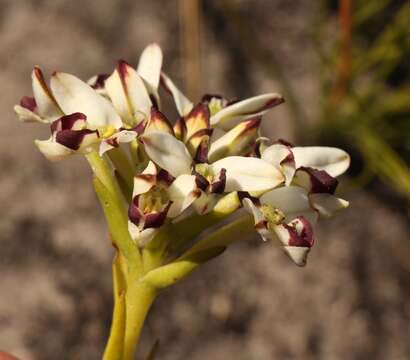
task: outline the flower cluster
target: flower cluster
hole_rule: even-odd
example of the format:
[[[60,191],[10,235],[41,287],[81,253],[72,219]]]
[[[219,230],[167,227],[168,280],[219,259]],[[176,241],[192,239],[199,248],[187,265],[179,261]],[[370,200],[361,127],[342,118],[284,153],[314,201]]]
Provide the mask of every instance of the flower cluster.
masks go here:
[[[70,155],[96,153],[111,160],[113,169],[130,191],[124,190],[124,202],[128,201],[128,230],[133,240],[141,247],[151,241],[164,225],[190,216],[208,214],[219,200],[228,194],[234,194],[239,204],[253,215],[256,229],[264,239],[277,239],[284,250],[296,264],[304,266],[307,254],[313,244],[313,227],[319,216],[330,216],[336,211],[347,206],[347,202],[334,195],[338,182],[335,178],[347,170],[350,160],[348,154],[341,149],[326,147],[295,147],[284,140],[272,141],[259,135],[262,115],[285,100],[278,94],[268,93],[240,101],[230,101],[218,95],[206,95],[195,106],[162,70],[162,51],[156,44],[151,44],[143,51],[136,69],[124,61],[119,62],[112,74],[95,76],[86,83],[69,73],[53,72],[49,87],[39,67],[35,67],[32,73],[33,97],[23,97],[15,110],[20,119],[26,122],[39,122],[51,125],[50,139],[34,141],[40,150],[49,160],[60,160]],[[159,93],[161,88],[173,97],[179,117],[172,123],[162,111]],[[123,168],[131,169],[131,177],[127,179],[126,172],[117,167],[115,151],[121,151]]]

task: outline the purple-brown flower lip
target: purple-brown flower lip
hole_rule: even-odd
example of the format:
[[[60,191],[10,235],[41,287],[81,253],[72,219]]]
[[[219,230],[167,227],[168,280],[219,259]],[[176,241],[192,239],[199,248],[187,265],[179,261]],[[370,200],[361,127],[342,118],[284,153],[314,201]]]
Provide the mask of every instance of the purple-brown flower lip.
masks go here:
[[[105,86],[105,82],[109,77],[111,75],[107,74],[100,74],[96,76],[95,79],[91,85],[92,88],[96,90],[99,89],[103,89]]]
[[[83,142],[85,136],[92,134],[95,134],[98,138],[98,131],[92,130],[85,128],[86,119],[87,119],[86,115],[81,113],[75,113],[66,115],[54,121],[50,126],[51,130],[56,142],[72,150],[78,150]]]
[[[334,194],[338,184],[338,180],[335,178],[329,175],[326,171],[322,170],[315,169],[310,167],[299,167],[296,173],[301,172],[305,172],[309,177],[311,185],[310,193],[323,193]]]
[[[167,214],[172,204],[171,200],[162,211],[154,212],[145,215],[144,219],[144,223],[143,230],[150,228],[157,228],[161,227],[164,223],[166,219]]]
[[[34,98],[35,97],[23,96],[20,101],[20,106],[29,110],[33,112],[36,110],[37,106],[36,102]]]
[[[313,229],[309,221],[304,217],[299,215],[294,221],[295,224],[283,224],[289,234],[289,241],[288,246],[304,247],[312,247],[314,243],[313,233]],[[300,226],[298,227],[297,222],[300,222]]]
[[[226,184],[226,169],[222,168],[220,171],[219,175],[217,180],[212,182],[211,185],[210,192],[213,193],[220,194],[224,193],[225,188]]]

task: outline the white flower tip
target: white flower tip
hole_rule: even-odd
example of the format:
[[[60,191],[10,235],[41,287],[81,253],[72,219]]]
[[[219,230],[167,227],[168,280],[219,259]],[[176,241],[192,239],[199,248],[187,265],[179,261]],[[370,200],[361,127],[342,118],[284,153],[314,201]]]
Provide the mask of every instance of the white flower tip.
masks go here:
[[[295,264],[301,267],[305,266],[306,264],[307,257],[310,250],[310,248],[308,247],[288,246],[283,246],[283,248],[285,252],[291,259]]]
[[[74,151],[56,142],[54,142],[50,140],[35,140],[34,142],[36,146],[37,146],[39,150],[48,160],[52,161],[56,161],[61,160],[70,155],[74,153]]]
[[[309,197],[310,202],[312,205],[312,207],[318,211],[320,215],[328,218],[333,216],[337,212],[348,207],[349,206],[349,202],[345,200],[330,194],[323,194],[319,193],[317,194],[310,194]]]

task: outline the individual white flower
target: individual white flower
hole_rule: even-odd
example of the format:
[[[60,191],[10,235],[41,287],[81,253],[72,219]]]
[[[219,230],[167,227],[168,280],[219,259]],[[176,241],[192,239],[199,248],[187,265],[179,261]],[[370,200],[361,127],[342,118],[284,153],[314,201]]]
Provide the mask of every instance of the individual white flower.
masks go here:
[[[36,140],[36,144],[44,155],[51,160],[59,160],[77,152],[84,153],[95,150],[102,139],[114,133],[122,127],[122,122],[109,101],[100,95],[87,84],[76,77],[67,73],[55,72],[51,78],[50,85],[51,91],[46,85],[44,80],[38,81],[40,73],[36,68],[33,72],[33,84],[41,84],[41,93],[37,86],[33,86],[35,96],[39,114],[43,114],[42,122],[51,121],[58,113],[60,117],[51,122],[51,137],[47,140]],[[45,95],[40,103],[38,93]],[[47,117],[45,114],[55,114]]]
[[[35,140],[35,143],[44,156],[53,161],[62,159],[77,152],[86,153],[93,150],[93,146],[99,139],[98,131],[87,129],[87,117],[81,113],[74,113],[62,117],[51,124],[51,137],[47,140]]]
[[[350,159],[347,153],[340,149],[325,147],[293,147],[288,143],[280,142],[263,149],[261,158],[276,166],[281,166],[286,178],[286,186],[266,192],[258,199],[245,194],[243,202],[246,209],[253,214],[255,221],[255,227],[264,239],[278,238],[281,242],[285,251],[297,265],[305,265],[307,255],[313,242],[313,227],[319,216],[331,217],[336,211],[348,207],[348,202],[334,195],[338,184],[337,179],[330,175],[327,171],[331,172],[334,176],[341,175],[348,168]],[[294,242],[300,236],[304,238],[305,242]],[[295,250],[292,246],[296,246]]]
[[[145,170],[141,174],[134,176],[134,183],[132,199],[128,213],[129,220],[128,224],[128,228],[133,239],[142,246],[152,239],[159,229],[165,222],[167,217],[174,218],[180,215],[199,195],[196,185],[195,176],[184,174],[174,177],[163,169],[159,170],[151,160]]]

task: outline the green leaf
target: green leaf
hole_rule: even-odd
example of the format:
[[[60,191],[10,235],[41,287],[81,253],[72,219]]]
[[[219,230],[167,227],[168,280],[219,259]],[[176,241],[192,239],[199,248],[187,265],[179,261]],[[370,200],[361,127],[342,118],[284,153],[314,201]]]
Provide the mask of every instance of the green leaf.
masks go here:
[[[217,247],[198,252],[187,258],[160,267],[150,271],[141,280],[142,282],[155,289],[162,289],[174,284],[187,276],[201,264],[221,254],[225,249],[225,247]]]

